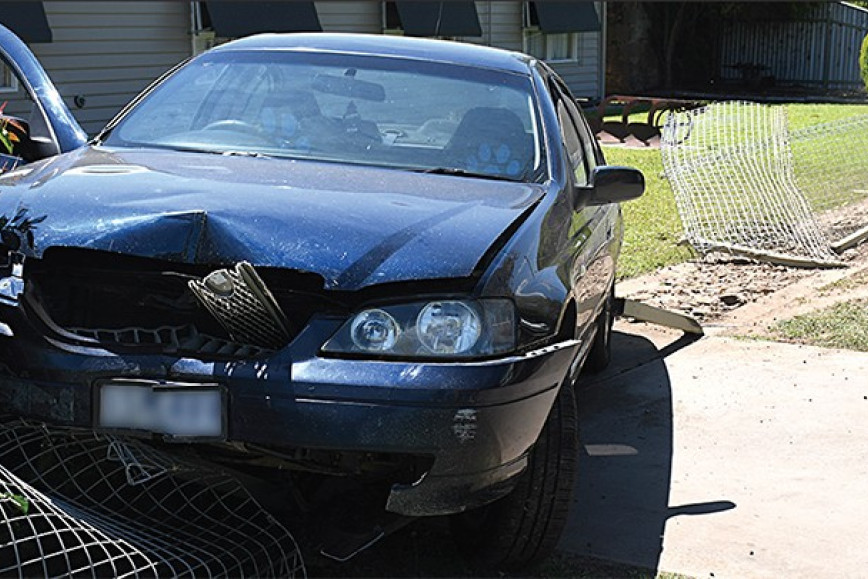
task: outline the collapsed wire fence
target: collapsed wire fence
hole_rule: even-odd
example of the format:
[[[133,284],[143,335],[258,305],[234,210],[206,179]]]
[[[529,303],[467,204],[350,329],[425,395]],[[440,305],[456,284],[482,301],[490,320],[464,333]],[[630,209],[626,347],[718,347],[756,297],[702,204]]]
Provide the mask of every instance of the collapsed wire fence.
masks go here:
[[[785,107],[743,102],[724,102],[689,111],[670,114],[663,128],[661,147],[665,175],[673,190],[688,242],[700,253],[724,252],[788,265],[825,267],[843,265],[837,253],[864,239],[868,230],[868,133],[868,115],[825,124],[790,132]]]
[[[186,462],[138,441],[77,430],[51,427],[23,420],[14,420],[0,426],[0,577],[37,577],[77,576],[90,577],[304,577],[305,570],[298,547],[286,528],[265,511],[237,480],[212,468]]]

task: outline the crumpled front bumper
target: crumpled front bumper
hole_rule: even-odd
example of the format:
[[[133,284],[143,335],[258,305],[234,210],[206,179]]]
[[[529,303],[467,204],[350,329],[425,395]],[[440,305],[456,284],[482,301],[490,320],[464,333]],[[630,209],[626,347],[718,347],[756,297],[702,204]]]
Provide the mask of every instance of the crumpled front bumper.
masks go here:
[[[97,348],[73,346],[39,334],[18,307],[0,306],[0,318],[15,336],[0,336],[0,404],[12,411],[52,423],[92,428],[95,424],[94,383],[108,379],[138,379],[216,383],[226,387],[227,440],[267,446],[363,452],[414,454],[434,457],[431,469],[413,484],[394,484],[386,509],[405,515],[436,515],[454,513],[485,504],[510,492],[516,475],[526,467],[527,452],[537,438],[580,344],[573,340],[522,355],[491,360],[457,363],[361,360],[321,356],[319,348],[338,328],[342,320],[315,316],[305,329],[285,348],[265,359],[222,362],[158,355],[120,354]]]

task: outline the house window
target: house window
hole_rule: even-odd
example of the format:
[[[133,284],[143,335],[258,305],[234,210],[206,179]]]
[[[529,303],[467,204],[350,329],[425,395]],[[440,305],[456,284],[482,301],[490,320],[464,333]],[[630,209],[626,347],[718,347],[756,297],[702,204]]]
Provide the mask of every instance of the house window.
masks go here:
[[[548,62],[576,62],[580,60],[579,48],[580,44],[578,32],[545,32],[541,26],[535,3],[527,1],[524,5],[523,24],[523,48],[526,53]]]
[[[524,49],[526,53],[548,62],[580,62],[579,39],[577,33],[567,33],[547,34],[531,28],[524,31]]]
[[[0,63],[0,93],[10,93],[17,92],[18,86],[17,78],[10,68],[4,63]]]

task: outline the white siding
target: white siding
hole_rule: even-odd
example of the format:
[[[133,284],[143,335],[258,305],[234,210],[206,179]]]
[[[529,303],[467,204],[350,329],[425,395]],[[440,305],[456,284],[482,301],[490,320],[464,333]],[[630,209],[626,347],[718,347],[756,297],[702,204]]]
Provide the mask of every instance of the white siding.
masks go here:
[[[369,33],[377,34],[382,32],[382,10],[381,3],[376,1],[326,1],[314,2],[322,28],[324,32],[346,32]]]
[[[482,37],[466,37],[459,40],[519,51],[523,51],[523,2],[498,0],[478,0],[476,5],[483,33]],[[579,33],[578,62],[552,62],[552,67],[564,80],[576,97],[582,98],[599,99],[603,98],[603,88],[601,84],[603,65],[602,32]],[[600,21],[604,24],[601,2],[596,5]]]
[[[510,1],[496,1],[487,0],[475,2],[483,35],[479,37],[466,37],[459,40],[518,51],[522,51],[522,2]]]
[[[86,132],[94,134],[125,104],[152,81],[169,68],[191,54],[189,2],[155,1],[117,2],[87,1],[46,1],[44,6],[53,37],[53,43],[33,44],[31,48],[57,86],[65,101]],[[78,95],[84,97],[85,103],[82,108],[75,107],[74,98]]]
[[[54,42],[30,46],[56,84],[70,109],[88,133],[95,133],[136,94],[166,70],[191,54],[189,1],[150,1],[118,2],[57,0],[43,2]],[[478,0],[476,4],[483,36],[463,38],[459,40],[519,51],[523,48],[522,15],[523,3],[515,0]],[[331,31],[382,33],[383,3],[377,0],[345,0],[315,2],[323,30]],[[585,33],[580,35],[579,61],[575,63],[554,63],[553,67],[578,97],[601,98],[602,33]],[[21,109],[16,104],[16,94],[2,93],[0,99],[11,101],[7,111],[11,113]],[[84,106],[79,108],[73,103],[76,96],[84,97]]]
[[[594,99],[602,97],[600,84],[601,50],[601,34],[597,31],[587,33],[579,33],[578,62],[559,62],[551,63],[551,67],[560,75],[573,93],[578,98],[587,98]]]

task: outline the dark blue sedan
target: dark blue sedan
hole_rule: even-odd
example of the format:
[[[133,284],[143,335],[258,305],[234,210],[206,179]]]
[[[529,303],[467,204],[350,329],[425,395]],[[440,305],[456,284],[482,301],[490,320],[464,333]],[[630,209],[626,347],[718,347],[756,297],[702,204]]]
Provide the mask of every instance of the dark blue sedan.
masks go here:
[[[3,264],[0,279],[0,405],[14,413],[52,423],[142,436],[239,467],[277,472],[321,528],[322,552],[343,560],[410,517],[448,514],[461,547],[476,559],[509,568],[530,563],[553,549],[567,516],[578,453],[575,383],[582,368],[599,369],[608,363],[615,265],[623,234],[619,203],[640,196],[644,180],[636,170],[608,166],[568,88],[544,63],[522,54],[452,42],[384,36],[321,34],[259,35],[220,46],[175,68],[139,96],[88,143],[27,47],[3,29],[0,47],[34,102],[31,117],[3,120],[17,136],[7,158],[19,167],[0,177]],[[334,533],[355,514],[370,524],[360,531]]]

